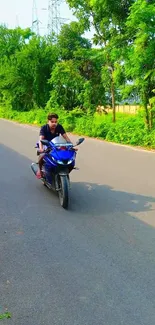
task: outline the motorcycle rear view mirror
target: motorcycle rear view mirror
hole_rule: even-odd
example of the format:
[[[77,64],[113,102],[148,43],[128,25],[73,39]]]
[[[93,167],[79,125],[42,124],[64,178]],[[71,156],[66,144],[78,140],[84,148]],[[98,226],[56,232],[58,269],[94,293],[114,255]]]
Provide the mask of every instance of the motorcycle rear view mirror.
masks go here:
[[[42,142],[41,143],[44,145],[49,146],[49,141],[44,139],[40,141]]]
[[[82,138],[78,139],[78,141],[76,143],[76,145],[80,145],[85,139],[86,138]]]

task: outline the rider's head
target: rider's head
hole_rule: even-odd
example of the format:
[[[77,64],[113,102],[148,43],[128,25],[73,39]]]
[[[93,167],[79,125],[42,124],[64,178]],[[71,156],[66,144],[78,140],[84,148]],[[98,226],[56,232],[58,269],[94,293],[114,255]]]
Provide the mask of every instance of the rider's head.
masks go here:
[[[50,113],[49,115],[48,113],[48,123],[51,129],[55,129],[58,123],[58,117],[59,119],[58,115],[54,113]]]

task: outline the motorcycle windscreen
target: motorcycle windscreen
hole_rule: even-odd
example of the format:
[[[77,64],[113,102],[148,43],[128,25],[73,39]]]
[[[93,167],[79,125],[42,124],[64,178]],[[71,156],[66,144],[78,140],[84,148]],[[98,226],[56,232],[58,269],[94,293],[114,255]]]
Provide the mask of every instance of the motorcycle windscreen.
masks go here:
[[[65,145],[67,142],[62,136],[57,136],[59,137],[55,137],[52,141],[51,139],[51,142],[56,145],[60,145],[60,147],[57,147],[57,150],[53,152],[51,152],[51,155],[56,159],[63,160],[61,161],[66,160],[70,160],[74,159],[75,155],[74,151],[70,150],[67,150],[67,149],[63,144]]]
[[[52,143],[57,145],[60,144],[66,144],[67,142],[62,136],[58,136],[51,140]]]

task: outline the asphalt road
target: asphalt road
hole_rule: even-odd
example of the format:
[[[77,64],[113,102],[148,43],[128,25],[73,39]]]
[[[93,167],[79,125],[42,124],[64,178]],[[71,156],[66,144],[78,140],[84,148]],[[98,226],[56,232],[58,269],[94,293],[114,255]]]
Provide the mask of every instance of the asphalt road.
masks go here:
[[[155,325],[155,154],[88,139],[80,146],[76,165],[81,169],[72,173],[71,207],[67,212],[60,207],[58,197],[43,186],[34,176],[30,168],[31,161],[36,159],[34,146],[38,136],[38,128],[26,127],[13,123],[0,120],[0,313],[7,308],[12,314],[12,318],[8,320],[1,320],[0,324],[15,325],[125,325]]]

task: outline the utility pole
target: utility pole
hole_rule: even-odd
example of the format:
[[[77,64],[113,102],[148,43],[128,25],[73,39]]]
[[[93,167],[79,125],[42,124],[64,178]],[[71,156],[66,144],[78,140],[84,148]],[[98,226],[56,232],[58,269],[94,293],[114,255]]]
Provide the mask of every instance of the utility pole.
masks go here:
[[[36,0],[33,0],[32,15],[32,32],[36,33],[39,37],[39,21],[38,17],[37,8]]]
[[[48,27],[47,25],[48,34],[49,36],[53,34],[55,34],[57,37],[60,31],[61,27],[61,25],[64,23],[62,22],[69,19],[61,18],[60,15],[60,7],[63,2],[63,0],[49,0],[48,7]]]

